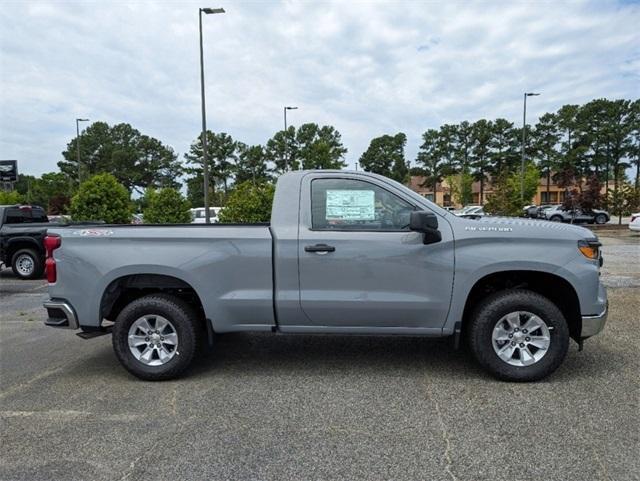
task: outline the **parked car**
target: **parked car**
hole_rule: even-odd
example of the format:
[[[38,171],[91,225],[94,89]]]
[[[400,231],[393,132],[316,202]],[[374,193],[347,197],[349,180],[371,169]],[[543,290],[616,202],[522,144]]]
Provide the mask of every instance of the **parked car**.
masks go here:
[[[635,231],[640,231],[640,213],[633,213],[631,217],[629,225],[629,229]]]
[[[477,219],[482,217],[486,215],[483,206],[473,206],[468,208],[457,214],[460,217],[472,219]]]
[[[206,223],[205,214],[205,210],[204,206],[199,208],[194,208],[190,209],[191,213],[192,219],[191,223],[196,224],[202,224]],[[209,207],[210,215],[210,223],[217,223],[219,220],[219,214],[223,207]]]
[[[523,207],[523,216],[530,218],[540,218],[544,219],[546,210],[554,208],[557,204],[543,204],[539,206],[534,204]]]
[[[598,224],[605,224],[610,220],[610,216],[607,211],[597,209],[589,210],[584,210],[579,208],[566,210],[561,204],[552,208],[544,210],[544,214],[547,219],[554,222],[564,222]]]
[[[38,206],[22,205],[2,205],[0,209],[0,263],[11,267],[16,276],[23,279],[31,279],[41,277],[44,271],[45,251],[43,242],[49,225],[49,220],[44,209]]]
[[[607,316],[607,294],[598,274],[602,261],[597,237],[585,227],[487,217],[475,221],[453,215],[399,183],[373,173],[317,170],[290,172],[278,178],[270,223],[163,226],[145,225],[102,225],[89,228],[61,227],[50,229],[46,240],[49,299],[44,304],[48,315],[45,325],[82,330],[79,336],[87,338],[111,332],[115,355],[126,369],[141,379],[158,380],[176,377],[190,365],[201,343],[212,343],[214,333],[238,332],[365,334],[378,335],[451,336],[456,346],[463,334],[478,363],[499,379],[517,381],[541,380],[563,363],[571,337],[580,344],[603,329]]]
[[[479,205],[467,205],[469,206],[464,206],[463,208],[454,211],[454,214],[459,215],[459,216],[464,214],[471,213],[483,208],[483,206]]]

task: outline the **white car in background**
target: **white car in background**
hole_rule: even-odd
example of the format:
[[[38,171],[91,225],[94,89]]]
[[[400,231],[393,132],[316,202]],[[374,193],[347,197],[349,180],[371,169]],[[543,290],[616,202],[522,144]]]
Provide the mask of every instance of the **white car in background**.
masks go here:
[[[199,208],[194,208],[190,209],[192,218],[191,224],[201,224],[206,223],[205,218],[205,210],[204,206]],[[209,207],[210,215],[210,223],[217,223],[219,220],[218,216],[223,207]]]
[[[635,213],[631,215],[631,218],[629,224],[629,229],[633,231],[640,231],[640,213]]]

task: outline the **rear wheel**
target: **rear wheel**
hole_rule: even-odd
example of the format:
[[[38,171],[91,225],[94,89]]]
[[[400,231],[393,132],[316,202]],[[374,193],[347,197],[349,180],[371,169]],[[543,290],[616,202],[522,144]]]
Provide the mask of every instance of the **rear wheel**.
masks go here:
[[[595,216],[595,220],[594,218],[596,224],[605,224],[607,221],[607,216],[603,214],[599,214]]]
[[[550,219],[550,221],[555,222],[562,222],[563,220],[562,216],[552,216]]]
[[[34,279],[42,277],[44,270],[44,265],[40,255],[33,249],[27,249],[29,248],[16,251],[12,257],[11,266],[13,271],[16,276],[22,279]]]
[[[189,304],[176,297],[162,294],[153,294],[138,299],[127,305],[119,314],[114,325],[112,342],[117,358],[128,371],[141,379],[154,381],[175,378],[190,365],[202,340],[201,323],[196,313]]]
[[[498,379],[510,381],[534,381],[544,378],[557,369],[564,359],[568,350],[569,332],[566,320],[560,310],[548,299],[534,292],[525,290],[510,290],[496,293],[490,296],[477,307],[470,326],[469,339],[471,350],[480,364]]]

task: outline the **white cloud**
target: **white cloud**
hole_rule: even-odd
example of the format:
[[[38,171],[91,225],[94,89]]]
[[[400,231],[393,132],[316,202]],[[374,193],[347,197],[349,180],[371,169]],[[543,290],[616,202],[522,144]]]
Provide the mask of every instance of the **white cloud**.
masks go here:
[[[295,2],[222,2],[227,14],[204,17],[205,53],[208,119],[210,129],[226,132],[247,143],[263,143],[282,126],[282,106],[297,105],[300,109],[289,114],[290,123],[316,122],[333,124],[342,134],[352,166],[374,135],[404,131],[409,136],[408,159],[414,159],[422,131],[446,123],[502,116],[520,124],[522,92],[529,89],[544,93],[529,104],[530,119],[568,103],[581,103],[597,97],[638,98],[640,91],[640,5],[631,3],[601,2],[449,2],[435,3]],[[200,129],[197,2],[118,2],[75,3],[41,2],[5,4],[0,11],[0,157],[19,159],[21,171],[36,174],[55,169],[67,142],[75,135],[74,119],[79,116],[110,122],[127,122],[184,153]]]

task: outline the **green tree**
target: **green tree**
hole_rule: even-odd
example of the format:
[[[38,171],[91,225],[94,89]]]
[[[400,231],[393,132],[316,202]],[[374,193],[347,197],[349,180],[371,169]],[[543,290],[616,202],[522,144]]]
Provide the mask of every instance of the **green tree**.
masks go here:
[[[579,148],[578,152],[579,156],[575,163],[575,167],[582,177],[587,177],[591,175],[591,171],[594,170],[597,176],[603,178],[607,178],[609,174],[607,170],[607,140],[605,128],[606,124],[606,113],[608,101],[604,99],[596,99],[580,107],[576,116],[577,128],[577,144]]]
[[[462,172],[450,175],[446,177],[446,181],[449,187],[452,198],[456,203],[463,205],[469,205],[472,201],[472,191],[473,179],[472,175],[467,172]]]
[[[220,213],[219,218],[221,223],[237,222],[238,223],[245,223],[268,222],[271,216],[271,212],[275,188],[273,184],[267,183],[255,184],[251,181],[247,181],[236,185],[228,198],[225,206]]]
[[[494,192],[489,196],[485,205],[485,211],[491,214],[500,215],[515,216],[519,215],[525,204],[529,203],[535,194],[539,183],[540,175],[538,168],[530,161],[525,167],[524,178],[524,202],[521,198],[520,192],[521,186],[521,179],[520,172],[516,170],[512,172],[504,170],[494,179]]]
[[[234,173],[236,164],[238,157],[238,143],[229,134],[206,131],[207,155],[210,183],[210,189],[215,192],[217,184],[221,184],[226,195]],[[189,152],[184,155],[187,162],[195,167],[189,167],[184,171],[195,176],[202,176],[202,161],[203,157],[202,138],[200,134],[191,144]]]
[[[296,138],[296,130],[294,126],[289,126],[286,132],[284,130],[276,133],[267,143],[265,149],[265,157],[267,161],[272,162],[275,167],[275,172],[279,174],[294,170],[300,169],[299,154],[299,150]]]
[[[73,219],[77,221],[94,221],[101,220],[107,223],[130,223],[132,206],[127,189],[111,174],[104,173],[95,175],[81,184],[77,193],[72,199],[70,212]]]
[[[452,175],[458,172],[460,169],[459,159],[457,159],[455,151],[456,149],[457,125],[445,124],[438,129],[437,146],[438,154],[442,160],[442,169],[443,175]]]
[[[343,146],[340,133],[332,126],[324,126],[320,127],[314,123],[308,123],[300,126],[297,131],[295,140],[298,154],[301,162],[304,169],[341,169],[345,167],[344,156],[348,150]]]
[[[513,123],[501,118],[497,118],[493,123],[493,127],[492,138],[490,142],[491,154],[491,174],[498,177],[503,171],[514,171],[519,159],[519,140],[515,129]]]
[[[69,206],[71,197],[74,192],[76,187],[73,182],[65,174],[58,172],[44,173],[40,178],[33,176],[19,174],[15,188],[23,197],[26,203],[43,207],[50,214],[54,215],[65,214]]]
[[[389,135],[385,135],[372,139],[368,148],[362,155],[359,160],[360,166],[366,171],[376,173],[391,178],[400,182],[405,183],[409,174],[407,164],[405,160],[404,151],[407,139],[405,133],[399,133],[393,136]]]
[[[77,165],[77,138],[73,138],[62,153],[64,160],[57,163],[60,169],[69,179],[85,179],[94,174],[106,172],[111,174],[130,191],[135,190],[140,192],[149,187],[178,187],[177,178],[182,174],[182,168],[173,149],[162,144],[159,140],[142,134],[130,125],[125,123],[110,126],[104,122],[95,122],[81,133],[80,137],[81,165]]]
[[[456,126],[455,133],[454,155],[460,166],[460,170],[464,172],[469,172],[475,140],[473,126],[468,121],[464,121]]]
[[[538,160],[538,164],[546,180],[546,185],[547,199],[550,199],[550,188],[551,180],[554,170],[558,165],[559,156],[557,148],[560,138],[558,127],[557,117],[553,113],[548,113],[541,116],[532,133],[531,142],[534,153],[533,156]]]
[[[490,149],[493,131],[493,122],[482,119],[475,122],[472,126],[472,134],[473,138],[471,154],[471,162],[472,174],[475,180],[479,181],[479,201],[481,205],[484,201],[484,188],[487,172],[489,171],[491,158],[491,151]]]
[[[445,160],[440,149],[439,136],[439,131],[434,129],[429,129],[421,135],[423,141],[417,154],[416,163],[420,165],[425,177],[424,187],[431,187],[435,193],[437,184],[442,180],[444,173],[444,164]]]
[[[149,189],[145,194],[147,206],[144,210],[144,222],[153,224],[189,223],[191,221],[190,208],[190,204],[188,200],[184,198],[178,190],[171,188],[164,188],[157,191],[154,189]]]
[[[193,208],[204,207],[204,181],[202,172],[196,172],[194,176],[186,179],[187,194],[186,198],[190,203]],[[214,188],[215,183],[210,180],[209,197],[210,206],[224,206],[225,202],[225,197],[222,185],[220,184]]]
[[[242,143],[238,143],[238,159],[235,168],[235,183],[241,183],[249,180],[255,183],[260,183],[271,180],[271,175],[268,167],[264,148],[260,145],[249,146]]]
[[[577,182],[579,173],[578,171],[579,157],[582,150],[578,141],[579,137],[578,122],[577,116],[579,111],[579,105],[565,105],[558,110],[556,115],[558,127],[560,135],[559,154],[556,170],[554,177],[559,186],[565,189],[565,200],[567,200],[571,189]]]
[[[636,189],[629,183],[625,181],[626,182],[621,182],[617,189],[610,189],[607,193],[607,202],[610,211],[614,216],[618,216],[618,224],[622,224],[622,216],[625,216],[637,211],[640,207],[640,191]]]
[[[625,171],[630,165],[626,160],[632,144],[632,139],[631,135],[633,118],[630,101],[626,100],[617,100],[615,101],[609,101],[606,109],[607,121],[605,128],[608,154],[613,172],[614,182],[614,191],[617,191],[620,183],[625,180]]]

